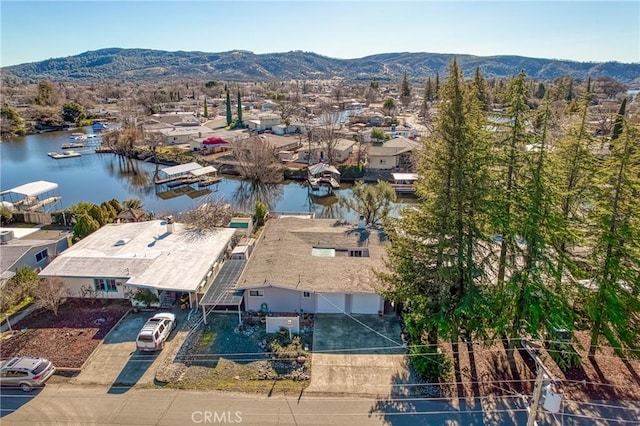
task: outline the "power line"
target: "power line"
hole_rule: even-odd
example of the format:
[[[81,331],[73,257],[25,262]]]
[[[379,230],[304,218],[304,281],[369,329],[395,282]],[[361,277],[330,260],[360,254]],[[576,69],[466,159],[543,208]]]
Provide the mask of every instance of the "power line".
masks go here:
[[[564,412],[561,414],[564,416],[582,418],[592,420],[592,421],[597,420],[617,423],[632,424],[638,425],[638,420],[624,420],[616,418],[599,417],[591,415],[572,414]]]
[[[618,405],[606,404],[602,403],[586,402],[571,400],[564,400],[564,403],[571,403],[583,405],[598,406],[596,407],[611,408],[624,410],[635,411],[639,411],[640,413],[640,406],[636,407],[626,407]]]

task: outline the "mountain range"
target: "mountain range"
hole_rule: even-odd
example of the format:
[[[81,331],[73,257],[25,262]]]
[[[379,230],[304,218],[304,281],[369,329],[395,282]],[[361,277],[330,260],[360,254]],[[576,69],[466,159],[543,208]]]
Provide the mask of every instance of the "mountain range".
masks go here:
[[[450,62],[455,58],[466,76],[471,76],[478,66],[486,78],[497,78],[513,76],[522,70],[530,77],[542,80],[552,79],[565,75],[570,75],[578,79],[595,78],[605,76],[614,78],[625,83],[640,84],[640,63],[597,62],[581,62],[513,56],[491,56],[485,57],[461,54],[419,53],[384,53],[353,59],[335,59],[311,52],[295,51],[280,53],[257,54],[248,51],[238,50],[216,53],[113,48],[83,52],[77,55],[5,67],[1,69],[3,79],[70,81],[96,82],[101,81],[148,81],[183,78],[211,80],[242,81],[304,80],[327,79],[339,77],[352,81],[369,81],[374,78],[380,81],[399,81],[406,72],[409,79],[420,83],[430,76],[445,76]]]

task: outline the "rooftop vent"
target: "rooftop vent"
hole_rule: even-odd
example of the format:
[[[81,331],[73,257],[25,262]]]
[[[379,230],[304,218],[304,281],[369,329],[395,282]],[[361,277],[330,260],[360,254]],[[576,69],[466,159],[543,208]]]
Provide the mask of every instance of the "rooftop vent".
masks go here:
[[[126,238],[125,239],[121,239],[116,242],[115,245],[116,246],[122,246],[127,244],[130,240],[131,239]]]
[[[173,216],[169,215],[171,216],[167,216],[166,220],[167,232],[168,234],[172,234],[174,231],[174,220]]]

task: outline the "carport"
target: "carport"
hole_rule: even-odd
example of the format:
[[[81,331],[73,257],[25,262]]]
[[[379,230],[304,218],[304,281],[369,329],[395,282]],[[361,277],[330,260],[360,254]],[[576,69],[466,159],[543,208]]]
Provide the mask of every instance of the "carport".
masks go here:
[[[247,261],[246,259],[229,259],[224,262],[219,272],[203,297],[200,302],[202,308],[204,323],[207,324],[207,311],[206,307],[210,307],[208,311],[219,309],[227,310],[231,308],[237,309],[239,323],[241,323],[241,307],[244,291],[235,289],[235,286],[244,268]]]

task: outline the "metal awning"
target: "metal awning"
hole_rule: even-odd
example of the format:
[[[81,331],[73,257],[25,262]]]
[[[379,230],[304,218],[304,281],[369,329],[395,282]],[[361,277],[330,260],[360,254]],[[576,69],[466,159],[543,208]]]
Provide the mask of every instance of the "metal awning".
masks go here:
[[[58,189],[58,184],[50,182],[44,181],[35,181],[15,187],[11,189],[7,190],[1,192],[0,195],[10,194],[11,193],[21,195],[27,197],[32,197],[48,192]]]
[[[227,259],[208,290],[200,302],[201,305],[211,306],[222,305],[240,305],[243,295],[243,290],[237,290],[235,286],[242,272],[247,261],[243,259]]]
[[[195,162],[191,162],[189,163],[183,164],[169,167],[161,169],[160,171],[170,176],[182,174],[204,167],[199,164]]]
[[[198,169],[191,170],[189,173],[192,175],[196,176],[200,176],[212,173],[216,173],[217,171],[216,167],[210,166],[205,166],[207,167],[202,167]]]

